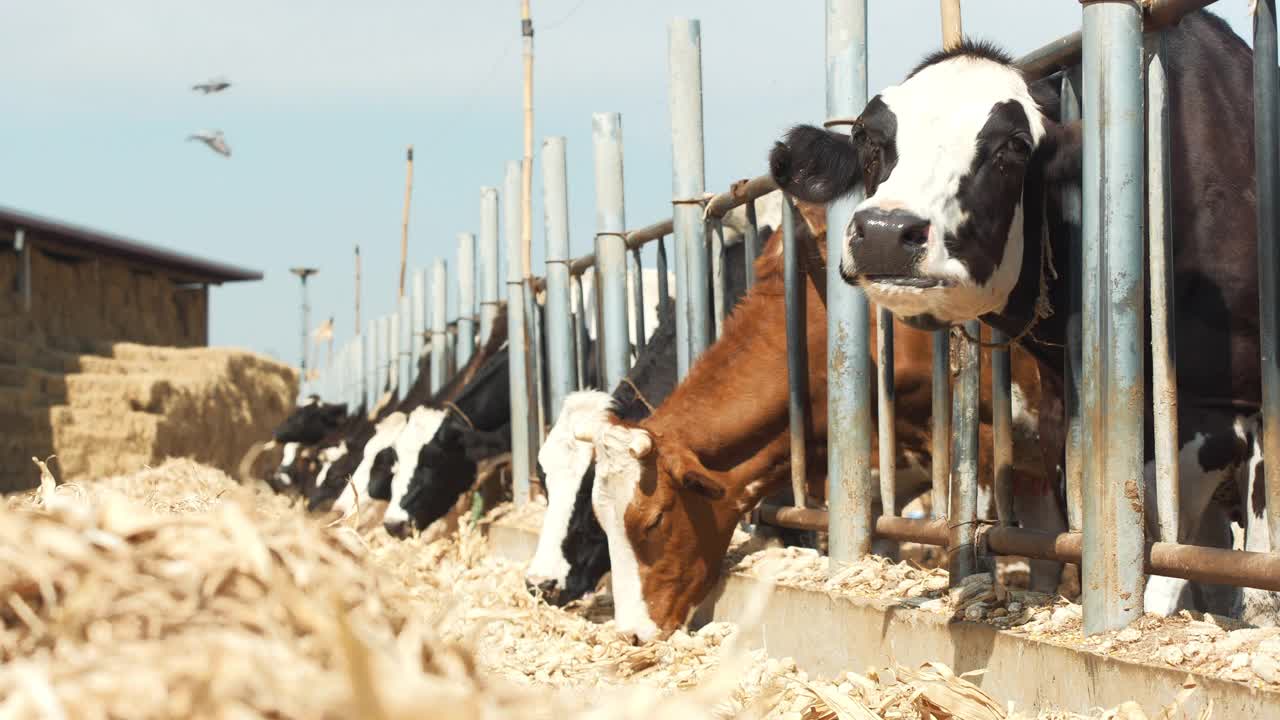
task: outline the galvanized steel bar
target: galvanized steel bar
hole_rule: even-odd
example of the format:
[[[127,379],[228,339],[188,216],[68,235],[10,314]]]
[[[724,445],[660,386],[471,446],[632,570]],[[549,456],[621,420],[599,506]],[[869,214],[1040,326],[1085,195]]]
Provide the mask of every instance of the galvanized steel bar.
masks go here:
[[[631,262],[630,266],[631,276],[635,339],[633,346],[634,354],[638,355],[647,343],[647,339],[645,320],[645,295],[643,279],[643,268],[640,248],[631,249]]]
[[[754,199],[745,203],[747,224],[743,240],[744,246],[745,288],[748,292],[755,284],[754,264],[759,253],[759,231]]]
[[[1142,16],[1139,2],[1090,3],[1084,6],[1083,85],[1083,130],[1084,244],[1101,252],[1100,301],[1102,313],[1086,317],[1083,333],[1085,352],[1095,345],[1102,359],[1097,412],[1100,422],[1086,424],[1086,433],[1096,433],[1091,446],[1102,472],[1086,472],[1083,571],[1084,632],[1091,634],[1122,628],[1142,614],[1145,582],[1142,558],[1144,538],[1143,514],[1144,328],[1143,157]],[[1092,288],[1086,284],[1086,304]],[[1095,399],[1084,396],[1086,406]]]
[[[966,340],[959,344],[956,361],[959,368],[954,399],[954,451],[952,459],[952,483],[948,516],[949,537],[948,552],[950,578],[953,587],[977,571],[976,547],[979,443],[979,394],[981,371],[981,357],[976,343]],[[971,338],[980,338],[981,321],[973,320],[964,324],[965,330]]]
[[[713,316],[713,338],[718,338],[722,335],[726,311],[725,269],[724,265],[725,257],[724,223],[719,219],[713,219],[708,222],[711,226],[711,245],[710,250]]]
[[[411,360],[415,377],[421,372],[424,357],[427,322],[427,270],[419,268],[412,276],[411,297],[412,304],[411,321]],[[428,372],[427,380],[429,383],[430,377]]]
[[[432,345],[430,371],[432,388],[442,388],[447,381],[448,369],[447,305],[447,291],[448,287],[447,266],[443,259],[438,258],[433,261],[431,268],[431,335]]]
[[[561,137],[549,137],[544,140],[542,153],[546,262],[546,341],[549,382],[548,390],[551,416],[559,418],[564,398],[577,388],[576,365],[573,354],[572,320],[568,265],[569,255],[568,200],[565,139]]]
[[[932,360],[932,447],[931,458],[932,498],[931,509],[933,518],[946,518],[949,509],[952,429],[952,394],[950,364],[950,330],[933,331]]]
[[[573,295],[573,302],[576,307],[573,316],[573,343],[576,377],[576,389],[585,389],[587,377],[587,361],[586,356],[589,340],[586,328],[585,299],[580,276],[570,275]]]
[[[1153,394],[1152,400],[1156,490],[1155,506],[1159,541],[1179,542],[1178,402],[1177,398],[1173,279],[1173,271],[1170,262],[1172,248],[1170,112],[1167,93],[1165,33],[1160,31],[1145,36],[1147,163],[1146,167],[1147,237],[1148,250]]]
[[[367,328],[364,338],[364,360],[363,364],[365,403],[367,410],[372,410],[381,394],[381,388],[378,384],[377,379],[379,363],[378,350],[377,319],[367,322]]]
[[[846,284],[839,274],[838,262],[828,262],[826,270],[828,325],[828,500],[832,517],[837,519],[830,529],[829,554],[833,566],[858,559],[870,551],[873,530],[870,456],[871,452],[872,412],[869,328],[869,303],[862,290]],[[826,110],[828,117],[846,117],[858,114],[867,102],[867,0],[826,0]],[[858,190],[828,205],[827,247],[832,258],[844,242],[844,231],[863,192]]]
[[[545,438],[547,423],[546,413],[547,405],[547,389],[545,380],[544,365],[545,355],[543,351],[543,319],[544,307],[537,302],[535,289],[531,280],[526,280],[524,291],[525,295],[526,329],[530,349],[529,372],[531,377],[529,402],[534,411],[529,415],[534,424],[534,430],[531,434],[531,453],[536,462],[538,451]]]
[[[1011,366],[1011,351],[1007,348],[994,348],[991,353],[991,392],[994,480],[994,490],[997,518],[1001,525],[1011,525],[1015,522],[1013,499],[1013,432]],[[1007,343],[1011,339],[1003,332],[992,328],[991,343]]]
[[[387,316],[377,318],[375,327],[376,331],[376,352],[375,381],[378,397],[389,390],[388,376],[389,358],[389,339],[388,335],[389,325]]]
[[[413,321],[413,302],[410,294],[402,295],[399,302],[399,328],[397,334],[399,338],[400,378],[400,386],[407,392],[414,382],[417,376],[413,348],[414,344]]]
[[[677,342],[687,345],[687,352],[678,358],[678,378],[684,378],[691,364],[710,345],[712,325],[702,201],[705,188],[700,25],[698,19],[674,18],[669,25],[670,100],[673,159],[673,219],[677,250],[677,292],[687,314],[683,336],[677,324]]]
[[[895,421],[894,340],[893,315],[888,309],[877,308],[876,348],[877,352],[878,442],[879,482],[882,511],[884,515],[895,515],[897,511],[896,494],[896,453],[897,449]]]
[[[1277,147],[1277,135],[1280,131],[1280,81],[1275,60],[1277,51],[1277,21],[1275,0],[1258,0],[1254,20],[1254,108],[1257,222],[1259,249],[1259,291],[1261,315],[1261,353],[1264,423],[1263,428],[1264,470],[1271,550],[1280,550],[1280,413],[1280,330],[1277,319],[1280,309],[1280,250],[1277,235],[1280,230],[1280,203],[1276,200],[1280,189],[1280,151]]]
[[[531,440],[536,420],[535,410],[529,402],[529,376],[526,352],[529,346],[527,341],[524,284],[522,280],[522,258],[520,202],[521,164],[518,160],[507,163],[503,187],[505,232],[507,251],[507,310],[512,453],[513,495],[517,507],[525,504],[529,497],[529,483],[536,461]]]
[[[388,360],[387,373],[389,386],[398,392],[403,393],[403,388],[400,384],[401,359],[400,352],[401,343],[400,330],[399,301],[397,307],[387,318],[387,344]]]
[[[476,328],[475,285],[476,275],[475,268],[476,236],[470,232],[458,233],[457,268],[457,296],[458,300],[457,315],[456,368],[464,367],[474,352],[475,348]]]
[[[658,291],[659,295],[658,304],[660,315],[665,305],[672,302],[669,285],[669,275],[667,255],[664,238],[660,237],[656,248],[655,265],[658,275]]]
[[[624,182],[623,173],[623,143],[620,113],[607,112],[592,114],[592,135],[594,155],[596,211],[596,259],[595,276],[599,291],[602,326],[596,327],[602,361],[602,382],[604,387],[612,389],[626,376],[630,368],[630,345],[627,315]]]
[[[499,263],[498,196],[496,187],[480,187],[479,264],[480,281],[479,300],[479,341],[482,346],[489,340],[498,311],[499,295]]]
[[[807,433],[809,426],[808,369],[806,319],[807,276],[802,270],[799,244],[796,236],[794,218],[795,212],[789,199],[784,198],[782,205],[782,222],[784,237],[784,301],[785,308],[790,448],[790,471],[795,507],[805,508],[807,493]]]
[[[1065,395],[1067,415],[1067,441],[1064,473],[1066,494],[1068,527],[1077,532],[1082,530],[1084,472],[1086,465],[1085,455],[1084,410],[1081,400],[1086,384],[1096,381],[1096,362],[1087,374],[1084,370],[1085,357],[1082,353],[1083,290],[1086,274],[1082,236],[1082,207],[1081,188],[1073,184],[1068,184],[1060,190],[1063,218],[1066,224],[1069,247],[1082,248],[1081,252],[1069,252],[1068,286],[1069,304],[1066,343]],[[1078,70],[1064,73],[1061,84],[1061,115],[1063,124],[1080,120],[1080,102],[1079,98],[1080,76]],[[1096,263],[1092,263],[1092,272],[1097,273]],[[1089,356],[1096,361],[1096,353]]]

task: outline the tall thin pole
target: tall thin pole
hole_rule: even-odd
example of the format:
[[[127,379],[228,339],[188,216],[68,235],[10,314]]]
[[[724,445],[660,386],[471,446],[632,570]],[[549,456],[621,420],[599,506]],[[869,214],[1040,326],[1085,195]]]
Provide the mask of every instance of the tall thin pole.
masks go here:
[[[480,189],[480,224],[479,247],[480,295],[480,343],[488,342],[498,310],[499,294],[499,229],[498,192],[496,188],[487,186]]]
[[[299,386],[300,389],[308,384],[307,372],[308,366],[309,335],[310,309],[307,281],[310,276],[317,273],[319,269],[307,267],[294,267],[289,270],[300,278],[301,288],[301,348]]]
[[[675,18],[669,23],[669,82],[673,161],[673,218],[676,241],[678,301],[686,312],[685,333],[681,338],[681,324],[677,322],[677,342],[688,347],[684,354],[677,353],[677,377],[683,378],[697,358],[711,343],[712,326],[705,226],[701,202],[705,188],[700,23],[697,19]]]
[[[432,345],[430,373],[431,387],[438,390],[443,387],[447,380],[448,347],[447,332],[447,293],[448,283],[446,262],[438,257],[433,263],[431,269],[431,329]]]
[[[963,36],[960,4],[960,0],[940,0],[941,25],[944,42],[944,48],[948,49],[958,44]]]
[[[516,505],[523,505],[529,499],[529,483],[536,461],[534,436],[536,412],[530,402],[530,378],[527,361],[529,344],[526,332],[524,286],[519,265],[521,224],[518,213],[520,208],[518,197],[521,168],[519,162],[513,161],[507,164],[503,187],[505,224],[504,233],[507,245],[507,275],[509,379],[511,411],[513,494]]]
[[[1280,81],[1275,61],[1277,42],[1277,20],[1275,0],[1258,0],[1254,17],[1254,110],[1257,214],[1260,274],[1262,394],[1265,423],[1263,427],[1264,475],[1271,551],[1280,550],[1280,421],[1280,350],[1278,346],[1280,309],[1276,300],[1280,295],[1280,247],[1276,235],[1280,228],[1280,203],[1275,199],[1280,186],[1280,161],[1277,154],[1277,136],[1280,131]]]
[[[413,146],[409,144],[406,155],[406,178],[404,204],[402,218],[402,232],[400,266],[398,291],[397,298],[404,297],[404,291],[407,261],[408,239],[408,234],[413,178]]]
[[[870,551],[872,536],[871,442],[872,418],[869,303],[863,291],[844,282],[839,273],[839,262],[827,262],[828,354],[828,462],[830,522],[829,555],[833,566],[861,558]],[[846,117],[860,113],[867,100],[867,0],[826,0],[827,117]],[[831,258],[844,241],[844,231],[863,192],[859,190],[828,204],[827,245]]]
[[[456,357],[456,368],[463,368],[475,350],[475,264],[476,238],[474,234],[464,232],[457,235],[458,291]]]
[[[523,134],[524,144],[521,191],[521,259],[523,276],[527,281],[531,276],[532,196],[533,144],[533,40],[534,34],[529,0],[521,0],[521,31],[523,39]]]

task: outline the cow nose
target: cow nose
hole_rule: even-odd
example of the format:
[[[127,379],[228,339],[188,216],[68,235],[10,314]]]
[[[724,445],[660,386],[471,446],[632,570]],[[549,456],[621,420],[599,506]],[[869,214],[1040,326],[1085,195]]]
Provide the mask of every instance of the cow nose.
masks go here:
[[[399,521],[390,521],[384,523],[384,528],[389,535],[396,538],[403,539],[407,537],[410,533],[411,526],[409,521],[405,520]]]
[[[924,246],[927,242],[930,226],[929,221],[903,209],[886,210],[874,207],[861,210],[853,214],[854,242],[861,241],[876,245],[899,244],[912,249]]]
[[[540,596],[549,604],[558,607],[561,603],[558,602],[561,592],[555,579],[551,579],[543,580],[539,582],[532,582],[526,579],[525,583],[528,591],[531,595]]]

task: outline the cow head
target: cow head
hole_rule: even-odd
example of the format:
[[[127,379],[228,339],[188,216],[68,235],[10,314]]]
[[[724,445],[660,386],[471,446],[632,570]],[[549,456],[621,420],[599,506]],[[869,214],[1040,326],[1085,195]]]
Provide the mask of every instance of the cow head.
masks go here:
[[[446,415],[445,411],[423,406],[412,411],[406,426],[394,443],[398,463],[390,483],[389,504],[383,519],[384,528],[393,536],[402,537],[409,532],[408,515],[400,504],[408,490],[411,481],[416,471],[422,448],[433,439]]]
[[[461,447],[461,439],[468,429],[458,417],[449,413],[442,421],[433,438],[421,448],[415,470],[399,506],[419,530],[424,530],[434,521],[445,516],[461,495],[475,480],[476,466],[466,456]],[[407,528],[387,528],[404,534]]]
[[[849,194],[859,185],[866,191],[844,232],[839,270],[846,281],[863,286],[870,299],[916,327],[935,329],[1011,309],[1029,321],[1035,304],[1020,302],[1009,308],[1016,287],[1020,298],[1028,287],[1038,291],[1042,216],[1039,209],[1045,186],[1079,170],[1078,133],[1056,125],[1057,99],[1050,85],[1031,86],[1003,53],[985,44],[967,44],[929,57],[899,85],[889,87],[873,98],[854,122],[849,136],[809,126],[795,127],[770,153],[771,172],[781,187],[804,201],[824,203]]]
[[[380,483],[390,476],[389,455],[383,455],[381,461],[377,460],[383,450],[391,447],[407,423],[406,413],[397,411],[389,415],[378,423],[372,436],[364,445],[359,463],[351,474],[350,481],[344,488],[332,508],[345,516],[354,510],[356,502],[366,502],[370,497],[370,484],[376,477]]]
[[[740,512],[735,503],[723,501],[726,487],[685,450],[663,448],[661,440],[640,426],[610,422],[595,434],[596,480],[591,503],[608,538],[616,621],[619,630],[645,642],[680,628],[713,586]]]
[[[598,391],[573,392],[565,398],[559,417],[548,434],[538,453],[538,463],[547,496],[547,507],[535,552],[525,572],[526,583],[531,592],[537,591],[551,604],[562,604],[582,596],[569,597],[565,587],[573,567],[569,554],[578,552],[576,545],[568,543],[572,524],[585,522],[588,518],[575,518],[580,511],[576,504],[580,489],[593,461],[593,446],[590,441],[577,439],[576,432],[594,434],[596,428],[603,426],[612,401],[611,395]],[[585,509],[590,513],[589,503]]]
[[[317,454],[320,462],[320,469],[316,477],[314,489],[308,499],[308,511],[313,512],[328,511],[345,487],[345,482],[355,467],[354,456],[350,451],[346,440],[341,440],[337,444],[321,448]]]
[[[295,409],[274,431],[274,436],[278,443],[298,443],[309,445],[320,442],[326,435],[340,427],[347,417],[347,406],[343,404],[328,404],[321,402],[318,397],[313,395],[306,402]]]

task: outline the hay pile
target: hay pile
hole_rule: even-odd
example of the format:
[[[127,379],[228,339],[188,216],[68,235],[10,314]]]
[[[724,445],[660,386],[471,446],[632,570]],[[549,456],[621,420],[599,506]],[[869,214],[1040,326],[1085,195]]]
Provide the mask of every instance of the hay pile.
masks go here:
[[[165,348],[122,343],[114,345],[112,357],[82,356],[83,372],[65,375],[65,403],[49,408],[52,447],[32,449],[30,454],[58,456],[55,472],[61,480],[134,472],[169,457],[187,457],[232,473],[251,443],[266,438],[291,410],[297,390],[296,371],[281,363],[246,351],[223,348]]]
[[[890,718],[1005,718],[1001,705],[944,667],[890,668],[818,682],[793,663],[737,650],[734,626],[714,623],[691,635],[679,632],[667,641],[634,648],[611,628],[538,602],[526,592],[519,567],[489,557],[483,535],[472,525],[444,541],[395,541],[380,531],[364,536],[345,526],[326,528],[279,496],[238,486],[224,474],[187,461],[172,461],[157,469],[83,485],[54,486],[51,477],[35,493],[6,500],[0,512],[0,718],[210,717],[225,718],[557,718],[748,717],[808,720]],[[1116,711],[1102,717],[1131,719],[1145,716]]]

